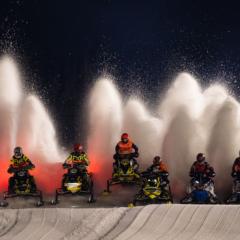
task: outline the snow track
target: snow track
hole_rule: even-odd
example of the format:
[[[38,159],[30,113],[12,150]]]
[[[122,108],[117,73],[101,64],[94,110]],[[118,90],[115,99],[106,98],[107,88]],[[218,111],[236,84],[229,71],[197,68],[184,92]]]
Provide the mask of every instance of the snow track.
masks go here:
[[[121,207],[115,208],[51,208],[29,209],[4,209],[0,210],[0,239],[19,240],[21,239],[28,240],[32,239],[37,240],[47,240],[64,239],[75,240],[80,239],[93,240],[97,239],[108,240],[114,239],[119,240],[139,240],[143,239],[154,240],[192,240],[203,239],[205,240],[240,239],[240,206],[214,205],[216,206],[206,205],[185,205],[174,204],[170,205],[151,205],[144,207],[138,207],[131,209]]]

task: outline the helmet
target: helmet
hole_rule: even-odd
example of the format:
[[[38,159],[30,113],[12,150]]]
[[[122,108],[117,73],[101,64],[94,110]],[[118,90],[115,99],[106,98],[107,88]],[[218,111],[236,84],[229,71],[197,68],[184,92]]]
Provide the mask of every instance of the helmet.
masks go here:
[[[74,151],[77,152],[81,152],[83,150],[83,146],[80,144],[74,144]]]
[[[198,162],[201,162],[205,161],[205,155],[202,153],[198,153],[196,158]]]
[[[21,158],[23,156],[23,152],[21,147],[15,147],[14,150],[14,156],[17,158]]]
[[[153,164],[155,165],[159,164],[161,160],[160,156],[155,156],[153,160]]]
[[[127,133],[123,133],[121,136],[121,138],[122,142],[126,142],[126,144],[129,140],[129,135]]]

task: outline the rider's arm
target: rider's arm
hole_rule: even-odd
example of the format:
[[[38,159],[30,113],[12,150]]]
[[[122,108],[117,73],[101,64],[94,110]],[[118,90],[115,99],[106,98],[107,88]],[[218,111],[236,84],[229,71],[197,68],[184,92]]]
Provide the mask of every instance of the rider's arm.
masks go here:
[[[115,148],[115,155],[114,153],[113,157],[115,161],[113,162],[117,162],[119,157],[119,145],[117,144]]]
[[[151,165],[151,166],[147,168],[146,172],[152,172],[153,169],[153,165]]]
[[[15,163],[15,162],[14,158],[11,158],[10,163],[10,167],[14,167]]]
[[[35,168],[35,166],[28,157],[24,155],[23,157],[27,167],[33,169],[31,168]]]
[[[207,172],[209,177],[215,177],[215,175],[216,175],[213,167],[209,166],[208,167]]]
[[[73,154],[71,153],[67,158],[64,163],[65,164],[71,164],[73,159]]]
[[[85,162],[87,166],[91,163],[90,162],[86,153],[82,153],[81,156],[81,161],[84,161]]]
[[[73,158],[72,152],[67,158],[62,165],[64,169],[65,168],[66,168],[70,165],[71,165]]]
[[[115,147],[115,151],[118,155],[119,151],[119,147],[118,143]]]
[[[11,163],[7,171],[9,173],[13,173],[14,169],[15,169],[14,164],[12,161],[12,159],[11,161],[10,159]]]
[[[236,176],[236,175],[238,171],[238,166],[239,158],[236,158],[233,164],[232,169],[232,174],[231,172],[232,177]]]
[[[134,157],[138,157],[139,155],[138,148],[133,142],[132,147],[134,150]]]

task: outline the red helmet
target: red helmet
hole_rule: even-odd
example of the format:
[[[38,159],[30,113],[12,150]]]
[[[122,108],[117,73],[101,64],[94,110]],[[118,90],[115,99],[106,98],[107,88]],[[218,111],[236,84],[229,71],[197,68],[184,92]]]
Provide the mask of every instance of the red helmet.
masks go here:
[[[122,142],[127,143],[129,140],[129,135],[127,133],[123,133],[121,136],[121,140]]]
[[[124,139],[129,139],[129,135],[127,133],[123,133],[121,136],[122,141]]]
[[[77,152],[81,152],[83,150],[83,146],[80,144],[74,144],[74,151]]]

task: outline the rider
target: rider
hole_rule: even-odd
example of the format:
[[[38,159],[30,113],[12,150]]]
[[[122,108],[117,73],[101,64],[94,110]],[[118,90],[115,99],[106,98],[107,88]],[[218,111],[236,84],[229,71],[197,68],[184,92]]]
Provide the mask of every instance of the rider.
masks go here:
[[[15,147],[14,150],[14,155],[13,155],[11,160],[10,161],[10,165],[8,169],[8,173],[14,173],[18,171],[25,170],[30,170],[35,168],[34,164],[31,161],[26,155],[24,155],[21,147]],[[9,178],[9,185],[8,190],[9,192],[13,191],[13,187],[14,187],[17,176],[13,176]],[[28,172],[28,178],[29,178],[32,185],[31,190],[34,191],[36,190],[36,185],[33,176],[31,176]]]
[[[240,177],[239,175],[240,171],[240,152],[239,150],[239,155],[235,160],[232,167],[232,174],[231,172],[232,177],[237,178],[235,177]]]
[[[115,153],[113,157],[115,161],[113,164],[114,173],[115,172],[116,172],[118,168],[118,166],[121,161],[121,159],[127,158],[132,160],[135,172],[137,172],[139,166],[135,158],[139,156],[138,149],[138,148],[130,139],[128,134],[127,133],[123,133],[121,136],[121,141],[119,141],[115,148]]]
[[[168,171],[166,165],[165,165],[160,157],[161,156],[155,156],[153,159],[153,164],[146,170],[149,172],[155,172],[164,173],[168,173]]]
[[[237,180],[239,180],[240,178],[240,152],[239,150],[239,155],[235,160],[232,167],[232,171],[231,175],[234,179],[233,193],[234,192],[235,192],[236,179]]]
[[[81,172],[83,179],[83,180],[86,184],[88,181],[88,174],[87,167],[89,166],[90,162],[87,155],[83,150],[83,146],[82,145],[77,143],[78,144],[74,144],[73,148],[74,150],[67,158],[63,164],[63,168],[66,169],[66,168],[70,168],[73,166],[83,166],[84,168]],[[62,182],[62,186],[64,186],[64,184],[68,176],[68,174],[64,174],[64,176]]]
[[[156,174],[160,176],[162,181],[163,190],[169,191],[168,190],[168,186],[169,182],[168,177],[168,173],[167,166],[163,162],[160,156],[156,156],[153,158],[153,162],[151,166],[147,169],[146,173],[147,175],[152,174]]]
[[[210,166],[208,162],[207,162],[203,153],[198,153],[196,157],[196,160],[191,167],[189,175],[193,178],[192,179],[191,184],[190,191],[193,191],[194,190],[194,186],[195,180],[201,180],[199,179],[200,177],[203,182],[204,183],[211,182],[209,189],[209,191],[212,195],[215,199],[216,198],[216,194],[214,192],[214,184],[212,178],[216,175],[212,166]]]
[[[202,176],[204,181],[206,180],[207,181],[215,176],[215,174],[214,170],[205,159],[205,157],[203,153],[198,153],[196,159],[196,160],[191,167],[189,175],[193,178],[197,178],[201,175]]]

